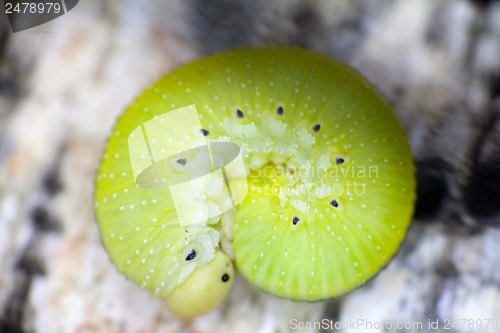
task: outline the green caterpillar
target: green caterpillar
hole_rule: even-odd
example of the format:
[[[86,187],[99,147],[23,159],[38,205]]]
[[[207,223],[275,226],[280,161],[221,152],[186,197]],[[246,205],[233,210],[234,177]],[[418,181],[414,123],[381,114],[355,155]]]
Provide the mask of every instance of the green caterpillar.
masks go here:
[[[128,107],[111,134],[96,178],[95,207],[103,241],[111,259],[121,272],[141,286],[164,300],[172,312],[182,317],[193,317],[209,311],[218,305],[228,291],[234,278],[232,260],[244,278],[257,287],[278,296],[295,300],[315,301],[334,297],[352,290],[376,274],[394,255],[403,239],[412,216],[415,197],[415,170],[406,136],[391,107],[375,87],[351,67],[319,53],[292,47],[275,47],[232,51],[207,57],[175,69],[148,88]],[[220,199],[228,174],[219,173],[207,180],[201,176],[220,170],[228,161],[214,165],[225,158],[212,145],[230,143],[237,147],[243,164],[244,193],[231,203]],[[185,192],[194,197],[186,214],[187,223],[178,223],[181,215],[172,184],[189,184],[190,179],[194,181]],[[199,115],[199,120],[190,120],[187,106]],[[193,150],[187,150],[201,140],[211,143]],[[155,152],[176,149],[171,158]],[[171,122],[162,117],[175,113],[180,112]],[[237,197],[239,192],[230,186],[229,194]]]

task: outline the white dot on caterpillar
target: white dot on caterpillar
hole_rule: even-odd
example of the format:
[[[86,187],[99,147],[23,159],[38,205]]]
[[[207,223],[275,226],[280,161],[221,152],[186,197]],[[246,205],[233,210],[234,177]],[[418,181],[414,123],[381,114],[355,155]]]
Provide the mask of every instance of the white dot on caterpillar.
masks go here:
[[[113,238],[116,236],[114,235],[116,234],[112,233],[109,235]]]
[[[143,242],[145,244],[149,243],[148,242],[148,239],[144,239]]]
[[[264,255],[264,253],[262,252],[258,255],[261,257],[265,256]]]
[[[140,250],[136,250],[135,253],[137,256],[140,252]]]
[[[133,204],[129,206],[129,209],[133,209],[135,206]]]
[[[124,206],[120,206],[120,210],[124,211],[122,210],[124,210]]]
[[[130,264],[131,262],[131,260],[129,258],[126,262],[126,264]]]

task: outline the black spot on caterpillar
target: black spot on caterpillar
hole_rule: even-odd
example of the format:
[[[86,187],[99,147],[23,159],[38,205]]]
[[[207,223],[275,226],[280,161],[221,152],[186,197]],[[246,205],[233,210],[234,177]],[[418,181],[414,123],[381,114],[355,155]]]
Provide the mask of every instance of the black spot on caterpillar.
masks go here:
[[[177,159],[176,162],[181,165],[184,166],[186,165],[187,161],[187,159],[185,158],[179,158],[181,159]]]
[[[185,259],[186,261],[190,261],[196,258],[197,254],[195,250],[191,250],[191,252],[187,255]]]

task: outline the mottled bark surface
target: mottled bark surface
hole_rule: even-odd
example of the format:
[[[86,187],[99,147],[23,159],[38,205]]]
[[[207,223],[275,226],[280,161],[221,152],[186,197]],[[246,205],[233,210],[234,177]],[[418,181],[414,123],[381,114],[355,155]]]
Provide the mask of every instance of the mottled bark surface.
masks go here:
[[[418,332],[418,322],[427,333],[429,321],[455,321],[457,332],[481,332],[479,326],[463,326],[463,319],[485,320],[500,319],[500,90],[500,2],[494,1],[437,0],[347,1],[268,0],[108,1],[87,0],[59,19],[24,32],[12,34],[4,15],[0,15],[0,332],[292,332],[295,323],[309,324],[325,319],[344,324],[359,323],[358,327],[346,325],[338,332]],[[315,49],[346,61],[379,85],[397,109],[406,128],[418,168],[418,200],[415,218],[406,240],[395,259],[368,284],[337,300],[317,303],[293,303],[258,291],[238,277],[228,298],[216,311],[191,321],[181,321],[173,317],[162,304],[119,274],[109,261],[101,245],[92,207],[93,180],[107,136],[122,109],[149,83],[168,70],[203,55],[243,45],[260,45],[270,43],[294,44]],[[369,330],[368,323],[387,325]],[[411,325],[410,329],[396,329],[398,324]],[[295,331],[320,331],[306,328]]]

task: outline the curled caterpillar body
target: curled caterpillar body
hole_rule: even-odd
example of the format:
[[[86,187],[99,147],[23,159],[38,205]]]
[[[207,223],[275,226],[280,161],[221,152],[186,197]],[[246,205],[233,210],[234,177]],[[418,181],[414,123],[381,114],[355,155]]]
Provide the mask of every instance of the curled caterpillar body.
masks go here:
[[[272,47],[268,48],[233,51],[207,57],[180,67],[158,80],[133,102],[119,120],[109,139],[96,180],[95,205],[103,242],[112,260],[125,275],[164,300],[174,313],[186,317],[198,315],[217,305],[227,292],[232,280],[232,266],[225,266],[231,257],[243,277],[265,291],[288,299],[313,301],[334,297],[352,290],[377,273],[398,250],[411,219],[415,197],[414,167],[406,136],[390,105],[374,86],[351,67],[319,53],[292,47]],[[200,289],[211,291],[206,303],[198,298]],[[229,281],[224,281],[223,268],[228,270]]]

